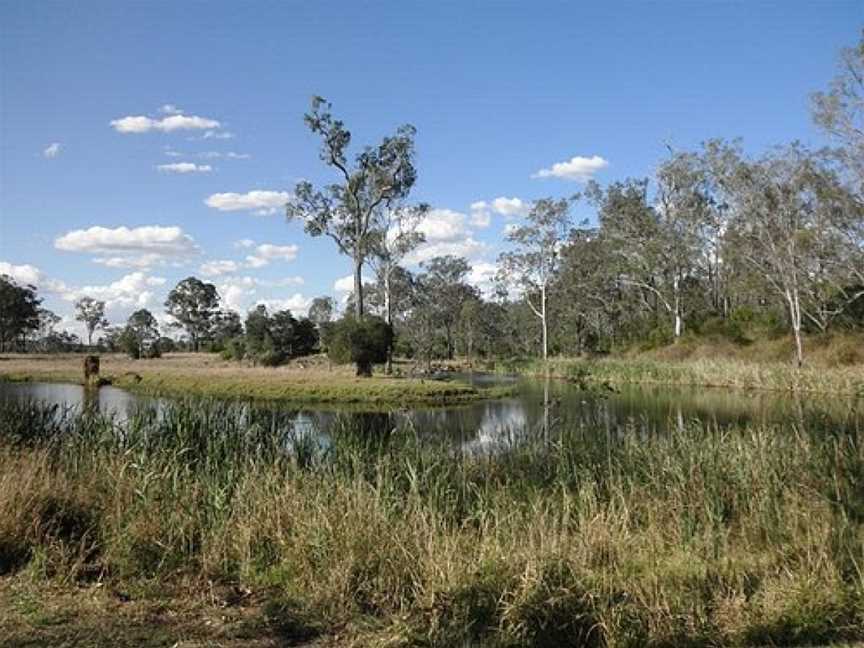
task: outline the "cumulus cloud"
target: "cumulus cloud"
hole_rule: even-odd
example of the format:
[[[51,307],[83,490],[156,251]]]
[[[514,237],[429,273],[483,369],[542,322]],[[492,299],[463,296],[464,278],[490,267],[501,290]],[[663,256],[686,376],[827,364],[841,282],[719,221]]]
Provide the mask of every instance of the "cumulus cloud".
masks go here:
[[[472,264],[471,269],[467,278],[468,282],[482,292],[484,296],[489,297],[494,292],[496,276],[498,272],[497,264],[479,261]]]
[[[471,217],[470,221],[473,226],[480,227],[487,227],[491,222],[491,217],[492,213],[501,215],[507,218],[512,218],[526,215],[530,208],[530,204],[515,197],[511,198],[502,196],[489,201],[476,201],[470,205]]]
[[[241,268],[240,264],[235,261],[229,260],[216,260],[203,263],[198,270],[205,276],[218,276],[226,274],[230,274],[236,272]]]
[[[595,155],[591,157],[575,156],[567,161],[555,163],[550,168],[542,169],[531,176],[534,178],[547,178],[551,177],[582,182],[586,182],[592,178],[595,173],[609,166],[609,162],[600,156]]]
[[[262,267],[275,260],[288,261],[293,261],[296,257],[299,247],[293,244],[281,246],[272,244],[262,244],[255,247],[255,253],[246,257],[246,262],[249,267],[256,268]]]
[[[218,129],[221,125],[219,121],[212,119],[198,116],[181,114],[172,114],[161,118],[154,118],[146,116],[127,116],[113,120],[109,123],[117,132],[126,134],[133,133],[145,133],[154,131],[166,133],[181,130],[207,130],[207,132],[218,132],[212,129]]]
[[[157,169],[161,172],[184,174],[193,173],[208,173],[212,171],[212,167],[209,165],[201,165],[189,162],[180,162],[174,163],[157,165]]]
[[[472,233],[468,227],[469,219],[465,214],[448,209],[432,209],[419,224],[417,229],[425,235],[427,241],[406,257],[406,263],[410,265],[417,264],[436,256],[447,255],[454,255],[468,257],[474,257],[484,252],[487,246],[473,238]]]
[[[171,115],[175,115],[182,114],[184,111],[173,104],[165,104],[159,108],[159,112],[163,114]]]
[[[300,293],[296,293],[287,298],[261,299],[255,302],[257,304],[262,304],[266,306],[270,312],[282,310],[290,310],[294,316],[305,316],[308,312],[309,307],[311,306],[312,298],[307,298]]]
[[[154,303],[154,288],[162,286],[166,283],[166,279],[158,276],[148,276],[144,272],[138,271],[126,275],[117,281],[102,285],[87,285],[79,288],[67,290],[62,296],[64,300],[72,302],[84,296],[88,296],[105,301],[108,308],[142,308]]]
[[[234,245],[248,249],[254,247],[252,253],[247,256],[244,261],[224,260],[216,260],[203,263],[199,269],[201,273],[210,276],[217,276],[231,274],[245,268],[256,269],[264,267],[275,261],[284,261],[289,262],[295,260],[300,247],[296,245],[277,245],[266,243],[255,246],[255,242],[249,239],[244,239]],[[289,278],[287,285],[298,282],[293,278]],[[301,284],[302,279],[296,278]]]
[[[6,275],[11,276],[18,284],[32,285],[36,286],[41,292],[48,293],[62,293],[67,290],[67,286],[63,281],[51,278],[45,275],[39,268],[29,264],[16,265],[8,262],[0,261],[0,275]]]
[[[11,277],[20,284],[28,284],[38,286],[45,277],[38,268],[29,264],[15,265],[8,262],[0,262],[0,275],[6,275]]]
[[[43,156],[48,159],[52,159],[57,157],[60,154],[62,146],[59,142],[53,142],[43,150]]]
[[[206,205],[220,211],[250,211],[257,214],[268,215],[274,214],[283,209],[291,196],[287,191],[254,190],[244,194],[231,192],[211,194],[205,201]]]
[[[305,297],[299,292],[286,297],[278,295],[278,289],[293,285],[303,285],[303,279],[299,277],[291,277],[276,281],[266,281],[247,276],[240,277],[230,277],[217,284],[217,289],[225,305],[233,310],[244,313],[258,304],[264,304],[271,310],[282,310],[287,308],[296,314],[305,314],[312,300]]]
[[[178,226],[146,226],[134,228],[121,227],[113,228],[95,226],[88,229],[73,230],[57,238],[53,244],[56,249],[64,251],[97,254],[96,262],[112,267],[132,267],[145,268],[151,265],[172,260],[179,261],[198,254],[199,250],[193,239]]]

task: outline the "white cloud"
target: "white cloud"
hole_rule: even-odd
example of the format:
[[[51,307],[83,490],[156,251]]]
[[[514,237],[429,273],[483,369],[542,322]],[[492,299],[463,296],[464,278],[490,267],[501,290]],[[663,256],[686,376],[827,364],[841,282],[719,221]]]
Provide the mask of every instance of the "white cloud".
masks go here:
[[[255,249],[254,254],[246,257],[246,261],[249,267],[256,268],[262,267],[275,260],[289,261],[293,261],[296,257],[299,247],[293,244],[281,246],[270,244],[260,244]]]
[[[488,247],[484,244],[474,239],[468,225],[468,217],[462,213],[447,209],[432,209],[416,228],[425,235],[426,242],[409,254],[405,261],[409,265],[417,264],[435,256],[452,255],[467,257],[473,257],[483,253]]]
[[[595,155],[590,157],[575,156],[568,161],[560,162],[553,164],[551,168],[542,169],[531,176],[534,178],[547,178],[552,177],[581,182],[585,182],[591,179],[596,172],[609,166],[609,162],[600,156]]]
[[[164,260],[163,256],[157,253],[152,253],[133,256],[96,257],[92,259],[94,263],[113,268],[127,268],[146,269]]]
[[[173,104],[165,104],[159,108],[159,112],[163,114],[171,115],[175,115],[182,114],[184,111]]]
[[[420,223],[417,229],[424,234],[428,242],[451,241],[464,237],[467,232],[466,226],[467,220],[465,214],[447,209],[432,209]]]
[[[218,276],[237,272],[241,266],[237,262],[230,260],[215,260],[202,264],[198,270],[205,276]]]
[[[479,289],[484,295],[488,297],[494,292],[495,284],[495,278],[498,272],[497,264],[482,261],[473,263],[467,279],[468,283]]]
[[[20,284],[36,285],[40,291],[50,293],[61,293],[67,289],[65,283],[59,280],[49,278],[38,268],[32,265],[28,264],[15,265],[8,262],[0,262],[0,275],[6,275],[11,276],[14,280]]]
[[[48,159],[52,159],[57,157],[61,153],[62,145],[58,142],[52,142],[49,146],[45,148],[43,152],[43,156]]]
[[[54,247],[59,250],[100,255],[95,262],[112,267],[132,267],[145,268],[154,264],[171,260],[180,260],[199,254],[199,249],[192,238],[179,227],[146,226],[134,228],[121,227],[109,228],[95,226],[88,229],[74,230],[63,235],[55,240]]]
[[[273,261],[284,261],[289,262],[295,260],[299,249],[298,245],[277,245],[266,243],[255,246],[254,240],[247,239],[235,243],[236,247],[250,248],[254,246],[254,252],[247,256],[244,261],[224,260],[216,260],[203,263],[200,267],[200,272],[208,276],[218,276],[233,273],[245,268],[256,269],[267,266]],[[302,278],[296,277],[280,281],[282,285],[303,284]],[[269,282],[271,286],[280,285],[280,282]]]
[[[527,214],[530,208],[529,204],[516,197],[510,198],[502,196],[487,202],[483,200],[474,202],[470,205],[471,217],[471,224],[477,227],[487,227],[491,222],[491,215],[494,213],[505,216],[507,218],[513,218]]]
[[[119,133],[144,133],[154,131],[167,133],[179,130],[199,130],[210,129],[206,132],[219,132],[214,130],[220,128],[220,122],[216,120],[199,116],[179,114],[174,114],[161,118],[153,118],[145,116],[128,116],[110,121],[110,125]]]
[[[444,256],[449,255],[461,257],[468,259],[477,257],[488,251],[489,246],[469,236],[467,238],[457,241],[445,241],[434,243],[428,243],[421,246],[410,254],[406,259],[406,264],[411,265],[418,264],[437,256]]]
[[[108,308],[142,308],[154,303],[154,297],[153,288],[163,286],[166,282],[165,278],[147,275],[143,272],[138,271],[127,275],[112,283],[103,285],[90,285],[66,291],[62,296],[64,300],[71,302],[84,296],[88,296],[105,301]]]
[[[270,312],[282,310],[290,310],[294,316],[305,316],[308,310],[311,305],[312,299],[304,297],[301,293],[296,293],[287,298],[279,299],[259,299],[256,304],[262,304],[266,306]]]
[[[227,278],[217,285],[217,289],[225,305],[233,310],[244,313],[257,304],[264,304],[271,310],[289,309],[296,314],[305,314],[312,301],[298,292],[286,297],[279,296],[268,289],[280,288],[292,285],[302,285],[304,280],[300,277],[290,277],[282,280],[272,281],[264,281],[248,276]],[[259,294],[259,289],[264,289],[264,294]]]
[[[280,191],[254,190],[243,194],[230,192],[213,194],[205,200],[205,204],[210,207],[222,211],[250,211],[264,215],[274,214],[283,209],[291,196],[288,192]]]
[[[37,267],[28,264],[14,265],[8,262],[0,262],[0,275],[6,275],[10,276],[17,282],[21,284],[29,284],[38,286],[45,277]]]
[[[231,151],[227,152],[209,151],[197,153],[197,156],[203,159],[230,159],[241,160],[250,159],[251,155],[247,153],[238,153]]]
[[[187,162],[179,162],[177,163],[165,164],[157,165],[157,169],[161,172],[177,173],[181,174],[196,173],[208,173],[212,171],[212,167],[209,165],[199,165],[195,163]]]
[[[235,137],[233,133],[224,131],[208,130],[204,134],[201,138],[205,140],[210,139],[232,139]],[[216,128],[220,125],[216,122]]]
[[[353,292],[354,286],[354,275],[347,275],[336,280],[333,285],[333,290],[338,293],[349,293]]]

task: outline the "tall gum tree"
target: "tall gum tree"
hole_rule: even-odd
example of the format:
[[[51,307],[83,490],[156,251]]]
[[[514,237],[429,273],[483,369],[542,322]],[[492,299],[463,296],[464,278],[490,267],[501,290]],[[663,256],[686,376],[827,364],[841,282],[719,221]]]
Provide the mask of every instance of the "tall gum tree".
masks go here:
[[[513,250],[502,253],[499,257],[499,275],[521,290],[530,309],[541,322],[542,338],[542,353],[544,361],[548,360],[549,290],[560,264],[562,249],[569,238],[574,225],[570,209],[579,196],[562,199],[547,198],[534,201],[524,224],[514,227],[507,236],[508,242],[515,246]]]
[[[755,161],[741,158],[728,169],[723,180],[734,203],[728,236],[734,254],[745,262],[785,304],[795,343],[795,358],[799,367],[804,363],[803,328],[808,323],[824,331],[831,319],[861,295],[860,290],[848,295],[847,287],[854,276],[855,261],[846,256],[849,249],[842,234],[842,227],[848,217],[848,195],[829,189],[839,187],[817,156],[798,145],[791,145]],[[831,300],[837,305],[828,306]]]
[[[335,171],[340,179],[336,182],[317,189],[308,181],[297,183],[292,200],[286,206],[286,218],[303,222],[305,231],[313,237],[325,235],[333,239],[341,253],[351,258],[353,263],[355,319],[360,320],[364,314],[364,290],[362,274],[363,265],[375,250],[375,245],[386,232],[388,212],[399,207],[409,194],[417,178],[414,162],[414,140],[416,131],[412,125],[401,125],[393,135],[384,138],[377,146],[365,148],[354,157],[353,164],[349,164],[347,151],[351,141],[351,134],[341,121],[331,115],[331,104],[317,95],[304,119],[310,130],[321,138],[320,159]]]
[[[421,244],[425,241],[425,235],[417,229],[429,210],[429,206],[425,204],[388,210],[382,220],[383,228],[376,233],[371,261],[383,299],[382,307],[384,319],[389,326],[393,326],[392,289],[393,277],[406,257]],[[392,348],[388,353],[386,372],[392,374]]]

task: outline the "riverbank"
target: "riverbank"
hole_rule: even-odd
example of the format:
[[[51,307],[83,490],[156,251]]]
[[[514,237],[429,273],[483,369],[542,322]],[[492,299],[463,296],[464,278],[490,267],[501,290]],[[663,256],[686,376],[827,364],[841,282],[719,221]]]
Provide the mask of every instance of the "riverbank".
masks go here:
[[[710,387],[821,394],[838,394],[864,397],[864,365],[827,367],[807,366],[799,369],[787,363],[773,362],[748,362],[740,360],[699,358],[690,360],[675,361],[636,356],[627,358],[551,358],[546,365],[538,359],[501,360],[490,364],[490,369],[499,373],[515,374],[540,377],[545,375],[590,384],[642,384]]]
[[[359,405],[374,407],[431,406],[460,404],[503,395],[507,392],[500,388],[482,390],[460,382],[428,380],[378,374],[370,378],[356,378],[352,367],[342,366],[327,367],[327,363],[310,359],[297,361],[282,367],[253,367],[222,360],[214,354],[179,353],[166,355],[158,359],[132,360],[120,354],[102,354],[100,377],[107,383],[140,394],[160,396],[196,396],[226,399],[248,399],[306,404]],[[83,384],[82,354],[17,354],[0,356],[0,381],[38,381]]]
[[[50,604],[51,587],[98,599],[94,604],[138,609],[143,616],[132,628],[142,637],[146,623],[164,640],[219,641],[212,631],[161,620],[188,618],[200,625],[223,604],[226,646],[236,631],[261,638],[237,619],[248,613],[277,635],[270,644],[311,641],[343,646],[717,646],[812,645],[864,639],[864,510],[859,487],[864,480],[864,430],[840,435],[827,428],[752,427],[711,431],[698,426],[667,435],[597,434],[585,429],[564,430],[550,445],[533,436],[496,454],[465,454],[399,429],[373,437],[347,423],[321,448],[276,419],[251,422],[241,406],[187,401],[170,405],[156,418],[141,412],[120,431],[108,419],[70,413],[58,421],[56,412],[37,405],[0,404],[0,563],[18,611],[32,607],[30,621],[17,614],[18,632]],[[49,596],[28,604],[26,583]]]

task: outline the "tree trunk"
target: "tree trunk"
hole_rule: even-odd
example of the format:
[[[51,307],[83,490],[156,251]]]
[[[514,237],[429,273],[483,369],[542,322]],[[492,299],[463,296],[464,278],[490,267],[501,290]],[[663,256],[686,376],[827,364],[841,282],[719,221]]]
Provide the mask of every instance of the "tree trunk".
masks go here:
[[[786,294],[787,301],[789,308],[789,314],[795,342],[796,352],[796,363],[799,368],[803,366],[803,344],[801,336],[801,326],[802,320],[801,315],[800,302],[797,290],[787,289]]]
[[[388,326],[392,326],[391,296],[390,295],[390,276],[389,269],[385,269],[384,276],[384,304],[385,320]],[[393,345],[391,344],[387,352],[387,360],[385,369],[385,373],[388,375],[392,374],[393,370]]]
[[[677,275],[673,282],[673,291],[674,295],[673,300],[674,304],[673,308],[674,314],[674,341],[677,342],[682,334],[683,324],[680,306],[680,295],[679,293],[680,281]]]
[[[92,338],[93,330],[89,328],[88,329],[88,347],[92,347]]]
[[[544,284],[541,288],[541,310],[542,332],[542,352],[544,363],[547,361],[548,355],[548,337],[546,288]]]
[[[363,290],[362,281],[362,267],[363,263],[362,258],[355,257],[354,262],[354,294],[355,320],[359,322],[362,318],[364,313]]]

